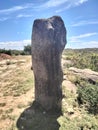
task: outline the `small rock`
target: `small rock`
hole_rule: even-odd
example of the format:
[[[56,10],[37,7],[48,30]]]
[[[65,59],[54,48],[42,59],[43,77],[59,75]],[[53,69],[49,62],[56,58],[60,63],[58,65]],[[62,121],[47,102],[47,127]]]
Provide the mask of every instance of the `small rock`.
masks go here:
[[[71,115],[75,113],[74,112],[73,108],[69,108],[67,109],[68,113],[69,114]]]

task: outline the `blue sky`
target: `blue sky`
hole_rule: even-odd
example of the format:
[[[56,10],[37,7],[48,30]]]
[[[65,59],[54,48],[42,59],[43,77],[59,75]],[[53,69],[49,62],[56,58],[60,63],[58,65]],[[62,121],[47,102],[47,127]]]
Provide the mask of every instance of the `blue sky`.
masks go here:
[[[66,48],[90,48],[97,47],[98,49],[98,0],[0,0],[0,48],[11,49],[23,49],[24,46],[31,43],[31,38],[32,26],[35,19],[40,18],[48,18],[52,16],[57,15],[61,16],[64,21],[67,31],[67,43]]]

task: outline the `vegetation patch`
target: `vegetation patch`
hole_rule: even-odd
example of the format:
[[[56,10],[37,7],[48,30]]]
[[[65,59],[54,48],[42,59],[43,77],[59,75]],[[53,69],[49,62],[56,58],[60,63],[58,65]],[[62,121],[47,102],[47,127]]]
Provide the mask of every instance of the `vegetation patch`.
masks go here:
[[[42,130],[53,130],[85,130],[98,130],[98,81],[94,84],[88,81],[88,80],[73,74],[70,70],[69,72],[69,67],[72,66],[80,68],[89,68],[93,70],[98,71],[98,62],[96,61],[98,58],[98,49],[93,49],[75,50],[71,50],[67,49],[69,50],[64,50],[63,55],[63,60],[69,60],[71,64],[65,65],[63,69],[64,75],[65,76],[64,80],[67,80],[71,82],[76,86],[77,86],[77,92],[75,93],[66,89],[69,86],[62,86],[63,91],[62,108],[62,114],[60,115],[56,115],[51,114],[50,117],[44,109],[38,110],[37,107],[34,109],[39,111],[35,113],[32,111],[32,112],[28,118],[32,120],[34,122],[29,122],[31,120],[28,120],[29,123],[27,127],[31,126],[31,130],[35,129],[38,130],[42,128]],[[20,62],[13,64],[8,63],[9,65],[4,64],[0,66],[0,82],[0,99],[1,97],[0,106],[0,130],[18,130],[16,126],[17,119],[19,118],[20,114],[21,113],[27,108],[32,105],[32,103],[34,99],[34,93],[30,90],[33,88],[34,84],[33,73],[31,69],[31,57],[29,56],[12,56],[10,60],[9,58],[10,63],[12,59],[13,58],[18,61],[22,60],[20,59],[27,61],[25,62]],[[32,96],[33,97],[29,98],[31,94]],[[9,125],[6,123],[9,122]]]
[[[66,55],[66,60],[71,60],[72,64],[68,65],[68,67],[72,67],[72,66],[82,69],[88,68],[98,72],[98,48],[93,48],[95,49],[75,49],[71,50],[73,49],[68,49],[64,50],[63,54]]]
[[[80,105],[81,105],[81,104],[85,106],[86,109],[87,107],[87,110],[91,113],[96,115],[97,113],[98,115],[98,86],[97,85],[93,85],[89,84],[83,87],[78,87],[78,98],[77,98]]]

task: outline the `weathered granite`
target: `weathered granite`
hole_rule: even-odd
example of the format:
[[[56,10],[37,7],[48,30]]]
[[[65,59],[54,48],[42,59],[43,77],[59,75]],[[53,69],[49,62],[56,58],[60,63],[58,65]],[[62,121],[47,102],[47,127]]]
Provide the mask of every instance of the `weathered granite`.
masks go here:
[[[32,65],[34,73],[35,81],[35,101],[36,101],[42,105],[42,107],[48,110],[56,108],[56,109],[61,108],[62,93],[61,84],[63,79],[63,75],[61,67],[61,55],[64,48],[66,44],[66,28],[65,28],[63,20],[58,16],[53,16],[53,17],[46,19],[38,19],[34,21],[32,33]]]
[[[93,71],[89,69],[79,69],[74,67],[70,67],[69,70],[70,71],[74,74],[79,76],[80,77],[84,79],[86,79],[93,84],[96,84],[98,81],[98,72]]]

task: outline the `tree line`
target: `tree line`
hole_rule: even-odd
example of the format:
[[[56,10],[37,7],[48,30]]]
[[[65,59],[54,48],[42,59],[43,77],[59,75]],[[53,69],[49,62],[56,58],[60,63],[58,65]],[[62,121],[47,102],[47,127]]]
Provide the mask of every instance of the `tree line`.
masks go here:
[[[27,45],[26,47],[25,45],[23,50],[13,50],[9,49],[9,50],[4,49],[0,49],[0,55],[2,53],[10,55],[31,55],[31,45]]]

